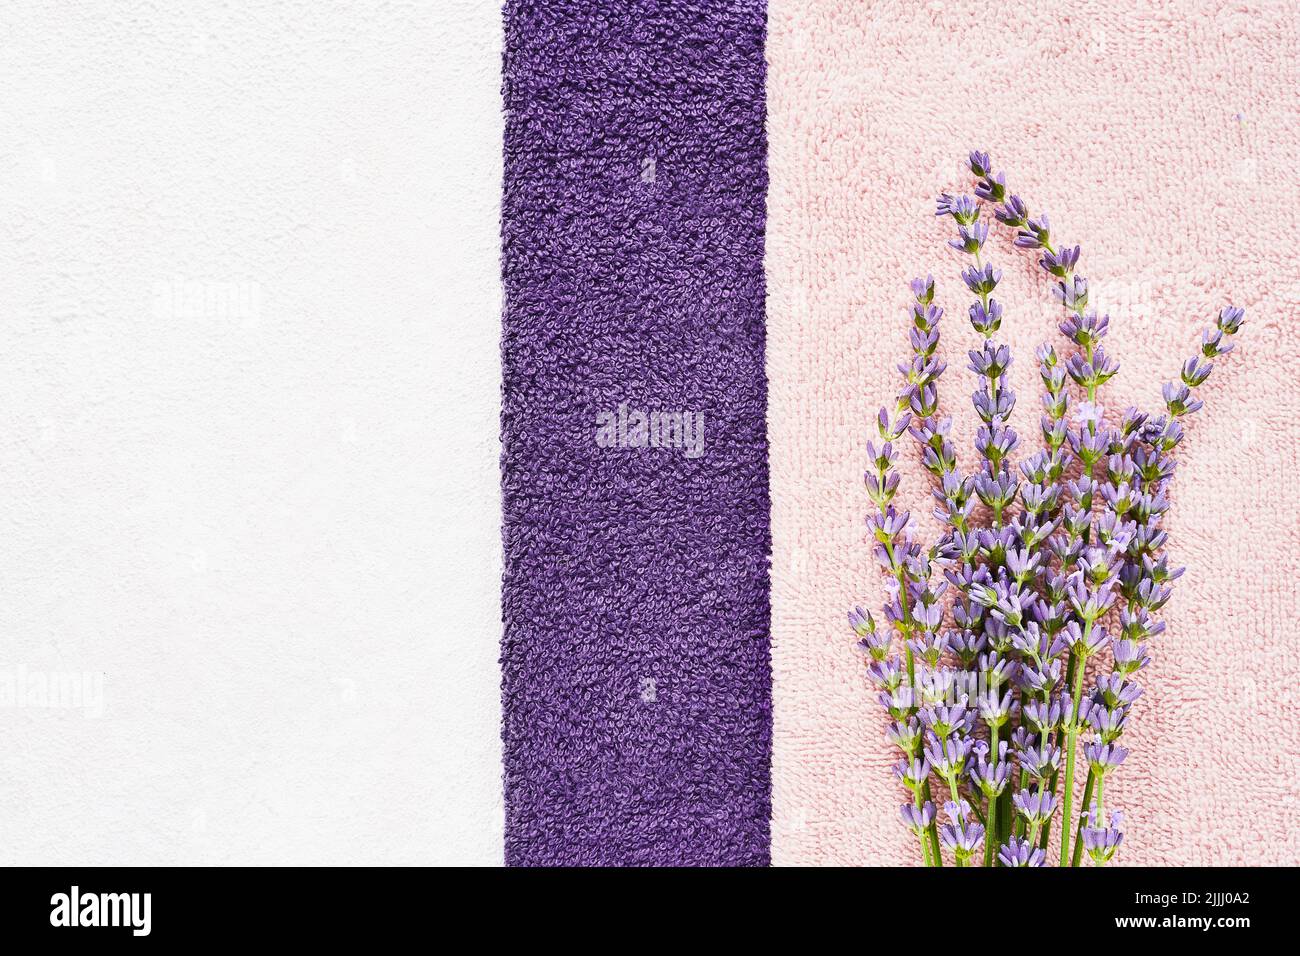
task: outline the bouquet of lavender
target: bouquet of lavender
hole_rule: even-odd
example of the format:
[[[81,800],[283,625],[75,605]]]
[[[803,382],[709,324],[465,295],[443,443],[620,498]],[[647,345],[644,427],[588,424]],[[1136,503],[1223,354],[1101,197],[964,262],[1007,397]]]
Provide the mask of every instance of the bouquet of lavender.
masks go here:
[[[993,170],[987,153],[972,152],[973,196],[940,195],[936,215],[952,217],[957,235],[949,244],[970,261],[960,275],[974,299],[968,314],[984,345],[968,354],[978,384],[972,400],[980,422],[974,444],[981,460],[976,474],[962,475],[949,437],[951,418],[940,418],[937,386],[947,364],[936,356],[942,310],[934,304],[933,278],[912,280],[911,360],[898,365],[904,380],[893,415],[883,407],[878,416],[879,445],[870,442],[866,488],[876,510],[866,519],[877,559],[888,577],[884,628],[860,607],[848,615],[891,723],[886,737],[902,752],[895,772],[912,797],[901,809],[902,822],[917,835],[925,865],[942,866],[946,851],[956,865],[1044,866],[1053,819],[1061,812],[1060,865],[1079,865],[1084,853],[1098,866],[1111,860],[1123,839],[1120,812],[1106,813],[1106,781],[1129,756],[1121,741],[1141,688],[1135,677],[1150,663],[1147,642],[1165,629],[1155,617],[1182,571],[1168,566],[1161,523],[1185,417],[1202,407],[1194,395],[1243,323],[1243,310],[1226,306],[1181,370],[1181,382],[1163,385],[1164,411],[1152,416],[1129,407],[1121,416],[1108,416],[1098,393],[1119,367],[1101,346],[1110,320],[1088,306],[1088,281],[1076,273],[1080,248],[1054,244],[1047,215],[1034,216]],[[1042,447],[1014,462],[1021,440],[1007,422],[1017,397],[1003,380],[1013,356],[995,340],[1004,311],[993,295],[1002,274],[984,259],[989,211],[1056,281],[1067,354],[1045,344],[1035,352],[1043,385]],[[906,432],[917,442],[945,530],[935,546],[926,549],[909,533],[909,513],[895,510],[897,442]],[[1081,803],[1075,804],[1076,779],[1086,772]]]

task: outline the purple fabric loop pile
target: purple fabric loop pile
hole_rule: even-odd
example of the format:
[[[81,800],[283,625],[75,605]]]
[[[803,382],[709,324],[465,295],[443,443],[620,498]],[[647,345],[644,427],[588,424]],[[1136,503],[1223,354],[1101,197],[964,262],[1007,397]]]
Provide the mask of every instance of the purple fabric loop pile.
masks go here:
[[[769,860],[771,709],[768,583],[769,523],[765,420],[763,239],[766,183],[764,73],[765,9],[763,3],[523,2],[506,3],[503,359],[504,639],[502,648],[507,862],[514,865],[562,864],[761,865]]]

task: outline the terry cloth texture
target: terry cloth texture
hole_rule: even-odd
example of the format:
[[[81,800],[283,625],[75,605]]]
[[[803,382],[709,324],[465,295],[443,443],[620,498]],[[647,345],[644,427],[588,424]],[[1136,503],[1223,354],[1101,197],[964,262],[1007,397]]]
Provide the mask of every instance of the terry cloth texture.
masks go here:
[[[769,127],[771,182],[768,235],[770,427],[773,510],[774,863],[916,863],[916,841],[896,819],[905,794],[893,777],[883,715],[867,686],[844,615],[855,603],[880,608],[883,584],[863,537],[865,446],[876,410],[897,394],[896,362],[906,356],[907,279],[934,271],[943,319],[941,402],[958,423],[963,468],[974,463],[966,351],[975,345],[948,221],[935,220],[933,201],[940,189],[969,188],[959,165],[970,148],[986,148],[1033,210],[1050,213],[1054,239],[1082,245],[1081,274],[1091,278],[1094,301],[1113,318],[1107,348],[1123,365],[1101,396],[1112,413],[1131,403],[1150,409],[1219,306],[1231,302],[1249,310],[1236,352],[1221,361],[1205,389],[1206,408],[1189,419],[1167,523],[1172,560],[1189,570],[1176,584],[1125,742],[1133,753],[1106,783],[1107,808],[1124,810],[1127,835],[1117,861],[1127,864],[1300,864],[1300,711],[1295,594],[1300,572],[1299,351],[1294,328],[1300,293],[1292,240],[1300,233],[1299,35],[1293,2],[985,3],[975,9],[956,3],[771,0],[769,17]],[[1005,273],[998,297],[1008,308],[1000,337],[1014,348],[1015,427],[1026,443],[1037,438],[1038,391],[1031,349],[1041,340],[1061,341],[1039,269],[1000,239],[987,257]],[[904,443],[902,504],[928,537],[938,530],[911,440]]]
[[[766,864],[769,859],[770,778],[769,517],[765,423],[763,246],[766,180],[764,129],[764,4],[516,0],[505,5],[505,88],[503,410],[504,585],[503,704],[507,863],[512,864]]]

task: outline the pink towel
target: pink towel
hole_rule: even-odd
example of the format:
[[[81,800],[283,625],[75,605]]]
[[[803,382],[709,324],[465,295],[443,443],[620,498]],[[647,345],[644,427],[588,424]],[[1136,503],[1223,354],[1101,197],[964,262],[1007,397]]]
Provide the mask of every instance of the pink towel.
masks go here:
[[[889,772],[894,759],[844,617],[854,603],[879,607],[884,588],[864,542],[864,447],[875,411],[897,392],[896,362],[905,355],[906,280],[932,270],[945,309],[943,402],[958,424],[963,466],[974,461],[965,350],[976,343],[945,225],[933,217],[933,197],[942,189],[970,190],[960,164],[968,148],[984,148],[1034,210],[1049,212],[1055,238],[1080,245],[1096,303],[1113,317],[1108,347],[1123,366],[1101,398],[1112,411],[1133,403],[1150,410],[1218,307],[1229,302],[1247,308],[1247,326],[1204,390],[1205,410],[1189,420],[1167,524],[1172,562],[1189,567],[1168,607],[1126,742],[1134,752],[1107,783],[1107,806],[1126,812],[1125,864],[1300,864],[1300,714],[1295,585],[1300,575],[1300,399],[1296,371],[1300,366],[1300,273],[1293,245],[1300,234],[1300,36],[1293,2],[984,3],[775,0],[770,4],[768,312],[773,563],[774,735],[772,857],[783,864],[916,863],[916,841],[896,819],[904,794]],[[1012,422],[1022,436],[1037,436],[1038,387],[1031,350],[1039,341],[1056,340],[1054,307],[1031,259],[1000,238],[990,256],[1003,271],[1004,338],[1017,352],[1011,380],[1021,398]],[[933,536],[926,480],[908,446],[901,501]]]

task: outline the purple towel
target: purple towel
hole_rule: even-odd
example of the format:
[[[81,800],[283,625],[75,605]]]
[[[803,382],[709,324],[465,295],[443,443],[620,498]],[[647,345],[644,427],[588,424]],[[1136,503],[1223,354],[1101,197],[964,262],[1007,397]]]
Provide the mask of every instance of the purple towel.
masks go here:
[[[763,2],[506,2],[503,266],[506,301],[503,337],[504,640],[502,649],[507,859],[508,864],[763,865],[769,861],[771,710],[768,574],[770,539],[765,414],[763,245],[766,204]]]

